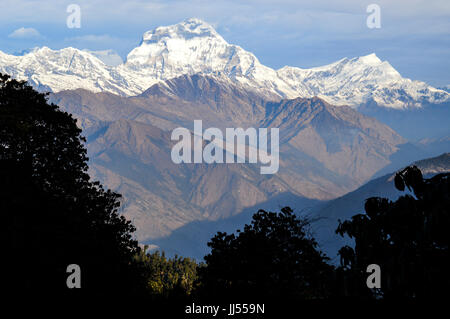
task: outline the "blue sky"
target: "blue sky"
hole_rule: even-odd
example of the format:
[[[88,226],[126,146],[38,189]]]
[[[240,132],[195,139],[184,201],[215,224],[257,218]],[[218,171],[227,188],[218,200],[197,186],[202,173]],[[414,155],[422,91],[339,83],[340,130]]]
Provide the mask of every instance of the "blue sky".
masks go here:
[[[71,46],[83,49],[99,50],[113,49],[123,57],[138,44],[143,33],[158,26],[177,23],[189,17],[196,17],[211,23],[226,40],[254,53],[262,63],[276,69],[285,65],[309,67],[327,64],[345,57],[354,57],[375,52],[382,60],[387,60],[405,77],[426,82],[435,86],[450,85],[450,0],[391,0],[383,1],[369,0],[323,1],[281,0],[277,1],[259,0],[182,1],[112,0],[0,0],[0,50],[11,54],[37,46],[46,46],[55,49]],[[369,29],[366,24],[368,5],[373,3],[381,6],[381,29]],[[70,29],[65,25],[68,14],[66,10],[69,4],[78,4],[81,9],[81,28]]]

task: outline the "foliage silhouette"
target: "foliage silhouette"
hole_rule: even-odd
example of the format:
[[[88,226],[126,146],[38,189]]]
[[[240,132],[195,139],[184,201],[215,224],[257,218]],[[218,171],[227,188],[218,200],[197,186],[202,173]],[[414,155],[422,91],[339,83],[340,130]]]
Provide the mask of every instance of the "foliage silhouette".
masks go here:
[[[129,294],[142,294],[145,290],[145,279],[142,267],[133,257],[139,252],[138,244],[133,238],[134,226],[117,213],[120,195],[106,190],[97,182],[91,182],[88,173],[85,140],[71,115],[60,110],[56,105],[47,103],[46,95],[37,92],[24,82],[10,79],[7,75],[0,75],[0,211],[2,215],[4,243],[7,258],[5,262],[8,275],[2,289],[26,295],[43,295],[47,293],[55,295],[116,295],[125,291]],[[81,289],[68,289],[66,285],[66,269],[69,264],[78,264],[81,268]]]
[[[448,173],[439,174],[429,179],[424,179],[420,170],[415,166],[410,166],[397,173],[394,180],[396,188],[403,192],[406,188],[412,193],[400,197],[394,202],[384,198],[371,197],[366,200],[365,207],[366,214],[359,214],[352,217],[351,221],[340,222],[336,232],[342,236],[347,235],[356,240],[354,249],[345,245],[340,251],[341,263],[340,271],[345,273],[348,289],[346,294],[357,296],[371,296],[382,297],[386,299],[397,298],[409,298],[448,297],[448,288],[450,284],[449,268],[449,241],[448,230],[450,226],[450,186]],[[381,268],[381,288],[370,292],[366,285],[366,267],[370,264],[378,264]]]
[[[238,230],[237,235],[219,232],[207,245],[212,249],[210,254],[204,257],[207,265],[199,268],[200,287],[199,292],[202,297],[223,300],[234,298],[238,300],[248,300],[252,298],[258,302],[262,300],[289,299],[312,299],[328,297],[330,291],[328,285],[332,275],[333,267],[325,263],[328,259],[317,248],[317,244],[314,239],[308,236],[308,222],[296,217],[291,208],[285,207],[278,213],[259,210],[253,217],[251,224],[245,226],[242,232]]]

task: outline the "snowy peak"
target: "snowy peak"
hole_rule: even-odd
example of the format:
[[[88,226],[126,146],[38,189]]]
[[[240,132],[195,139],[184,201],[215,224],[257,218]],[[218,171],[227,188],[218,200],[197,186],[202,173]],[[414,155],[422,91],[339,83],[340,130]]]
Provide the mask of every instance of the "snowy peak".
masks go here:
[[[277,75],[297,91],[304,90],[304,97],[318,96],[330,103],[340,105],[345,104],[352,105],[358,105],[372,101],[384,106],[396,108],[418,107],[423,103],[440,103],[450,100],[450,96],[443,91],[435,89],[420,81],[413,81],[404,78],[386,61],[382,61],[373,53],[368,55],[351,59],[345,58],[328,65],[306,69],[286,66],[277,71]]]
[[[143,66],[150,66],[154,68],[164,67],[157,64],[165,63],[167,59],[179,66],[182,64],[200,64],[199,58],[208,56],[208,50],[215,48],[218,50],[222,49],[229,44],[216,32],[212,26],[198,19],[192,18],[171,26],[158,27],[153,30],[145,32],[142,38],[140,45],[134,49],[128,54],[126,63],[129,67],[134,68],[138,65]],[[182,61],[187,58],[190,61]],[[162,72],[165,70],[158,70]]]
[[[212,26],[198,19],[189,19],[178,24],[165,27],[160,27],[145,33],[140,45],[129,53],[127,61],[120,69],[126,73],[133,73],[133,77],[127,77],[127,81],[144,90],[149,87],[149,82],[165,81],[183,75],[191,75],[199,73],[207,75],[225,75],[232,81],[240,84],[247,88],[260,90],[262,94],[270,95],[277,90],[277,85],[282,89],[276,94],[283,98],[288,92],[295,97],[295,92],[290,92],[288,87],[278,77],[273,69],[263,66],[254,55],[238,46],[227,43],[215,30]]]
[[[170,38],[173,39],[181,38],[185,39],[210,37],[218,39],[224,41],[223,39],[215,30],[211,25],[201,20],[195,18],[191,18],[186,20],[181,23],[169,26],[158,27],[151,31],[145,32],[142,39],[143,43],[153,43],[161,41],[161,40]]]
[[[403,78],[387,61],[383,61],[374,54],[349,59],[345,58],[327,65],[308,69],[286,66],[276,71],[261,64],[255,55],[236,45],[227,43],[210,24],[198,19],[192,18],[174,25],[158,27],[143,34],[141,43],[129,53],[124,64],[111,51],[93,52],[71,48],[52,50],[46,47],[34,50],[22,56],[7,55],[0,51],[0,72],[7,73],[16,78],[27,80],[38,89],[56,91],[82,88],[96,92],[104,91],[126,96],[140,94],[156,83],[187,75],[199,74],[224,77],[231,83],[238,84],[244,89],[255,91],[265,97],[294,98],[299,97],[308,98],[317,96],[332,104],[356,106],[370,102],[375,102],[379,105],[396,108],[416,107],[424,103],[442,103],[450,100],[450,94],[446,91],[430,87],[426,83]]]
[[[313,76],[317,78],[329,78],[334,77],[339,74],[346,77],[350,75],[356,75],[365,76],[368,78],[380,80],[381,77],[384,80],[390,79],[393,80],[397,80],[401,79],[401,75],[386,61],[383,61],[378,58],[375,53],[373,53],[366,56],[352,58],[352,59],[345,58],[327,65],[305,69],[295,67],[285,66],[277,71],[280,76],[289,78],[298,77],[304,77],[306,80]]]
[[[356,59],[358,62],[363,63],[367,65],[374,65],[372,66],[378,65],[382,62],[375,53],[371,53],[371,54],[357,58]]]
[[[154,57],[166,55],[170,54],[172,59],[175,60],[188,56],[198,50],[203,51],[213,46],[225,46],[229,44],[218,34],[212,26],[198,19],[192,18],[177,24],[169,26],[158,27],[150,31],[144,32],[140,45],[131,51],[127,57],[127,65],[140,64],[148,64],[154,62]]]
[[[365,70],[369,73],[374,77],[378,76],[383,78],[385,80],[401,80],[401,74],[391,66],[388,61],[383,61],[373,53],[368,55],[351,59],[345,59],[345,67],[355,70],[360,71]]]
[[[51,91],[55,92],[80,88],[86,89],[96,92],[103,91],[107,91],[119,94],[124,94],[120,82],[124,80],[118,74],[115,81],[111,81],[111,76],[114,72],[113,68],[108,66],[95,56],[89,52],[70,47],[59,50],[53,50],[47,47],[43,47],[34,49],[22,56],[17,56],[0,53],[0,72],[6,73],[15,78],[29,81],[32,86],[44,91]]]

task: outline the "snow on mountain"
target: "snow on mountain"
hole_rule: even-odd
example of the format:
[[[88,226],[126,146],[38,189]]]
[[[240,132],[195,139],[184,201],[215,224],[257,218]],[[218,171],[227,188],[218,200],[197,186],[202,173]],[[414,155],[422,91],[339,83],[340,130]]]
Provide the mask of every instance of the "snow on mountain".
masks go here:
[[[198,73],[221,77],[268,96],[276,95],[282,98],[309,97],[318,96],[330,103],[357,106],[363,103],[374,101],[380,105],[397,108],[418,106],[422,103],[442,103],[450,100],[450,94],[443,90],[433,88],[422,82],[403,78],[387,61],[382,61],[374,54],[352,59],[344,59],[325,66],[308,69],[286,66],[279,70],[275,70],[261,64],[255,55],[236,45],[229,44],[216,32],[212,26],[198,19],[188,19],[178,24],[161,27],[144,33],[141,43],[128,54],[126,62],[115,66],[102,62],[109,55],[69,48],[56,51],[44,47],[20,56],[9,55],[0,51],[0,71],[31,82],[36,87],[56,92],[69,89],[82,88],[96,92],[105,91],[127,96],[140,94],[153,84],[183,75],[190,75]]]
[[[128,82],[135,81],[135,85],[147,89],[150,81],[166,80],[186,74],[191,75],[197,73],[221,75],[250,88],[256,89],[270,93],[276,92],[280,96],[289,96],[294,97],[298,95],[281,79],[277,75],[276,71],[261,64],[254,55],[238,46],[229,44],[216,32],[212,26],[198,19],[189,19],[181,23],[165,27],[159,27],[144,34],[140,46],[132,50],[127,57],[126,63],[119,67],[123,74],[129,74],[133,78],[127,78]]]
[[[126,94],[135,94],[140,92],[127,89],[128,84],[115,68],[108,66],[91,53],[70,47],[59,50],[52,50],[47,47],[43,47],[34,50],[21,56],[8,55],[0,51],[0,72],[8,74],[17,79],[26,80],[39,89],[48,90],[55,92],[74,89],[81,88],[96,92],[105,91],[123,95]]]
[[[369,55],[351,59],[345,58],[329,65],[307,69],[286,66],[278,71],[278,75],[286,81],[294,89],[307,87],[306,96],[318,96],[333,104],[343,104],[358,105],[374,99],[377,104],[397,108],[401,108],[405,106],[418,106],[422,103],[441,103],[449,100],[449,94],[443,90],[436,89],[423,82],[403,78],[387,61],[382,61],[373,53]]]

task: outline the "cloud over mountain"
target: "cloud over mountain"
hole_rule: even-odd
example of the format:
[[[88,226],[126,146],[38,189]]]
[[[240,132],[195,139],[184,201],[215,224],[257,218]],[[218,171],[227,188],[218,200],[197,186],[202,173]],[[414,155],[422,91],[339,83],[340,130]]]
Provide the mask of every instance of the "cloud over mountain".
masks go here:
[[[33,28],[28,28],[22,27],[18,29],[17,29],[8,35],[9,38],[20,39],[24,39],[39,38],[42,36],[41,35],[37,30]]]

